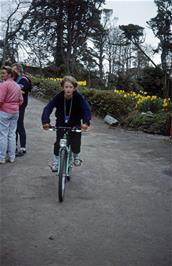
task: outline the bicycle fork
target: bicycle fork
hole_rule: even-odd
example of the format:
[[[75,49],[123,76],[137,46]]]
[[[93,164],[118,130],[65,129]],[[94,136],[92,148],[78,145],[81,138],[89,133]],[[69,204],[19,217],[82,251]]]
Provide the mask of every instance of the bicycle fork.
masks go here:
[[[70,176],[73,165],[73,156],[70,146],[69,149],[66,145],[66,147],[61,147],[59,153],[60,154],[62,150],[65,150],[66,157],[65,170],[65,174],[66,176]],[[59,158],[58,173],[59,176],[59,173],[61,166],[60,164],[62,163],[60,158]]]

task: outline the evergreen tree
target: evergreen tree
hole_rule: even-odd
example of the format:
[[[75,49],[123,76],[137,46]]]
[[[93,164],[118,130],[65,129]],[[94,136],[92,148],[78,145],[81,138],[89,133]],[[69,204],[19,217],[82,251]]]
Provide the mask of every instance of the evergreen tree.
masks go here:
[[[172,47],[171,49],[172,43],[172,4],[171,0],[154,0],[155,3],[157,7],[157,15],[148,22],[149,25],[153,31],[155,35],[159,40],[159,45],[157,51],[161,50],[161,60],[162,68],[164,72],[164,97],[168,97],[170,93],[170,85],[172,81],[170,81],[169,71],[172,67],[172,64],[170,67],[170,59],[172,56]]]
[[[81,56],[80,51],[83,47],[87,47],[86,43],[93,29],[99,24],[101,11],[100,10],[101,6],[104,2],[104,0],[48,0],[44,1],[38,0],[33,0],[31,4],[31,12],[28,21],[28,25],[24,32],[25,40],[27,40],[35,37],[43,40],[44,44],[51,53],[54,59],[55,66],[65,65],[67,73],[75,71],[75,66],[79,57]]]

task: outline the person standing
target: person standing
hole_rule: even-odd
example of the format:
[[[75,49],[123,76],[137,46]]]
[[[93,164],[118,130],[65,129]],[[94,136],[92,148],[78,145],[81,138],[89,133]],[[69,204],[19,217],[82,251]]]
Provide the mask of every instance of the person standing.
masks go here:
[[[6,156],[8,157],[8,161],[12,163],[15,161],[16,151],[16,134],[17,122],[19,115],[19,107],[23,102],[23,98],[21,90],[19,85],[17,85],[15,81],[13,79],[13,72],[10,66],[5,66],[3,67],[2,68],[2,78],[3,82],[0,85],[0,164],[2,164],[6,163]]]
[[[23,68],[21,64],[16,63],[12,65],[12,70],[14,71],[16,76],[14,80],[15,80],[18,85],[19,83],[22,92],[24,101],[23,102],[19,109],[19,116],[17,124],[16,138],[17,144],[16,152],[16,156],[23,156],[26,152],[26,131],[24,125],[24,120],[25,110],[28,104],[28,94],[30,90],[30,85],[29,81],[26,76],[24,76],[23,72]],[[18,150],[18,138],[19,136],[20,143],[20,147]]]

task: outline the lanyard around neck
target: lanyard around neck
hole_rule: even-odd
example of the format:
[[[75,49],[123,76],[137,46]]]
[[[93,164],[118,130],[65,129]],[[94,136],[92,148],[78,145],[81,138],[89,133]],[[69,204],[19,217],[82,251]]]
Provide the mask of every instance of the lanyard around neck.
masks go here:
[[[73,102],[73,98],[72,96],[70,104],[69,113],[67,116],[66,111],[66,100],[64,97],[64,115],[65,123],[68,123],[69,119],[70,119],[72,107]]]

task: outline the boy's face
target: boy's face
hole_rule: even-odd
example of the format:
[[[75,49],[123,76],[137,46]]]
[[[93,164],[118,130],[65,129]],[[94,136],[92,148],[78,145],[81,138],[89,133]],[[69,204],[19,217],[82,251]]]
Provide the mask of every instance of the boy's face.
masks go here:
[[[73,94],[73,93],[75,90],[75,89],[72,83],[70,82],[65,82],[64,85],[63,90],[64,88],[64,94],[66,98],[71,98]]]

